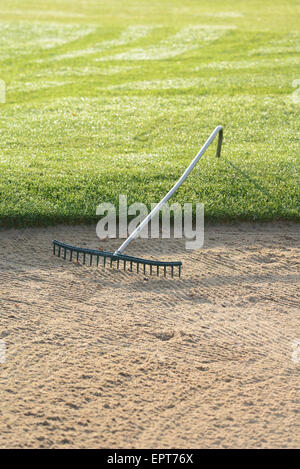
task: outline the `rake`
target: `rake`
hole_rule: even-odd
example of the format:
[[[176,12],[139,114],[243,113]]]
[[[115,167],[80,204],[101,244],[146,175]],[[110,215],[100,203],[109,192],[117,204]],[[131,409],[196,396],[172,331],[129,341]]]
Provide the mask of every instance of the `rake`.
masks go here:
[[[133,272],[133,266],[135,266],[137,272],[148,273],[147,266],[151,276],[154,272],[158,276],[162,270],[165,277],[169,272],[173,278],[176,272],[180,278],[182,265],[182,261],[159,261],[146,259],[123,254],[124,251],[169,199],[185,180],[198,162],[214,139],[218,135],[217,151],[216,156],[220,158],[223,135],[223,126],[217,126],[211,134],[203,146],[179,179],[172,188],[145,218],[131,234],[115,252],[104,251],[78,247],[66,244],[57,240],[53,240],[53,254],[64,259],[75,260],[79,263],[79,259],[84,264],[88,263],[91,267],[94,260],[98,267],[100,262],[104,266],[108,265],[111,267],[116,266],[118,270],[123,267],[125,271],[129,266],[129,271]]]

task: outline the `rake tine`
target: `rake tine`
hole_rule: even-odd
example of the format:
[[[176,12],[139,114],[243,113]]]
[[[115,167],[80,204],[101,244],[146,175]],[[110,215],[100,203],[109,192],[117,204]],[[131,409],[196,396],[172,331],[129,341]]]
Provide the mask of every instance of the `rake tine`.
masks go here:
[[[53,242],[53,253],[55,256],[56,252],[56,246]]]
[[[77,263],[79,260],[79,251],[77,251]]]
[[[105,268],[106,262],[106,256],[104,258],[103,265]]]
[[[153,270],[152,264],[150,264],[150,275],[152,275],[152,268]]]
[[[92,254],[90,254],[90,267],[92,264]]]
[[[157,276],[159,276],[159,266],[157,266]]]
[[[117,269],[119,269],[119,263],[120,263],[119,259],[117,259]]]
[[[143,273],[146,274],[146,264],[143,264]]]
[[[133,269],[132,268],[133,263],[134,262],[130,261],[130,271],[131,273]]]
[[[174,268],[175,267],[171,266],[171,275],[173,279],[174,273]]]
[[[181,275],[181,266],[179,266],[179,278]]]
[[[86,254],[84,251],[83,256],[83,264],[85,264],[86,258]]]
[[[139,263],[137,263],[137,274],[139,271]]]
[[[112,258],[110,258],[110,268],[112,268]]]
[[[60,257],[61,253],[61,248],[59,245],[58,253],[58,257]]]
[[[99,256],[97,254],[97,268],[99,265]]]
[[[70,261],[72,261],[73,251],[74,250],[70,249]]]
[[[64,249],[64,254],[63,258],[66,259],[66,257],[67,249]]]
[[[166,266],[164,266],[164,277],[166,277]]]
[[[123,264],[124,271],[126,271],[126,260],[124,260],[123,262],[124,266]]]

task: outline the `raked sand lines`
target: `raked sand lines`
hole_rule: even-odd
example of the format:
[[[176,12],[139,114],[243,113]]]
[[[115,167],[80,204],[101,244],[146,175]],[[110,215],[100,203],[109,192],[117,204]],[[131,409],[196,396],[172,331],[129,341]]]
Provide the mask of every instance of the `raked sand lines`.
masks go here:
[[[297,406],[296,401],[299,364],[292,362],[293,344],[299,337],[299,240],[298,227],[293,223],[207,226],[204,248],[193,252],[184,250],[184,239],[148,240],[138,239],[130,247],[128,254],[166,260],[182,259],[184,268],[182,278],[164,278],[103,268],[89,267],[62,260],[52,255],[51,240],[55,238],[74,244],[96,248],[101,245],[92,226],[60,226],[44,229],[2,230],[0,250],[0,339],[5,342],[7,361],[1,365],[1,385],[4,417],[0,433],[0,447],[84,446],[89,447],[153,447],[162,442],[167,448],[188,444],[197,447],[239,447],[264,445],[272,447],[297,446]],[[112,239],[102,243],[106,250],[114,250],[120,242]]]

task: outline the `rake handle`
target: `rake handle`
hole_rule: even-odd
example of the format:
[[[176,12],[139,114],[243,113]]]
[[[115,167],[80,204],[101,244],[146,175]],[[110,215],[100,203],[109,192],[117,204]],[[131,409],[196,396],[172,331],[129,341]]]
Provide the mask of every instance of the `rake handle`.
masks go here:
[[[169,199],[185,180],[198,162],[217,135],[219,135],[218,141],[217,152],[216,156],[220,157],[221,153],[221,149],[223,137],[223,127],[219,125],[214,130],[198,153],[184,172],[180,178],[175,184],[172,188],[158,204],[154,208],[117,250],[115,251],[114,255],[121,254],[127,247],[137,236],[141,230],[142,230]]]

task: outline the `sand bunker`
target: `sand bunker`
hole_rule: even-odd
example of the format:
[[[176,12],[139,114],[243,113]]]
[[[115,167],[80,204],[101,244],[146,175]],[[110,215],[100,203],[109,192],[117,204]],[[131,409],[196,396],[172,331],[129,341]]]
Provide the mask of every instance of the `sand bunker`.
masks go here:
[[[101,245],[95,234],[95,227],[54,227],[46,229],[7,230],[0,231],[0,338],[6,350],[5,363],[0,364],[0,447],[40,447],[147,448],[298,447],[300,442],[299,421],[299,384],[300,356],[297,352],[295,342],[300,339],[299,288],[299,226],[291,223],[247,224],[206,227],[205,247],[199,251],[185,252],[183,240],[137,240],[130,247],[129,254],[159,259],[184,261],[182,279],[147,277],[141,274],[77,265],[52,256],[50,241],[54,238],[79,245],[97,248]],[[114,249],[119,243],[115,240],[104,243],[104,249]]]

